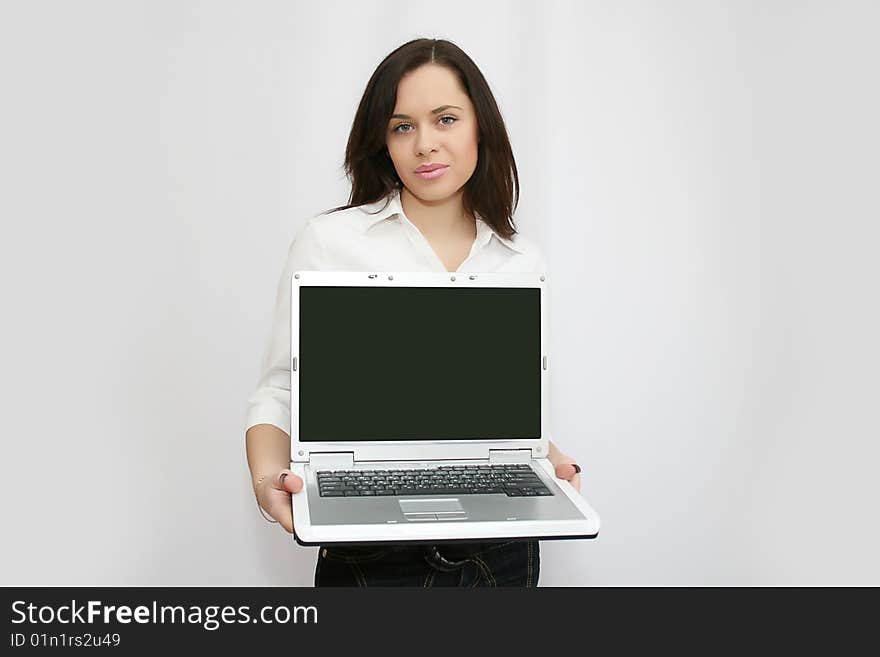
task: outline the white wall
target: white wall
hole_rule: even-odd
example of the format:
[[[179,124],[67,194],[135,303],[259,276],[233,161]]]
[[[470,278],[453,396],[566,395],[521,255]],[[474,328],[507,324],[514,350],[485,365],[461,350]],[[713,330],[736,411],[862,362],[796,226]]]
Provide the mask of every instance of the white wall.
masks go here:
[[[598,541],[542,542],[542,585],[880,584],[876,506],[878,326],[878,176],[877,5],[869,2],[531,2],[357,3],[111,2],[19,2],[0,5],[0,205],[4,322],[2,352],[4,557],[0,577],[4,585],[311,585],[316,548],[303,548],[258,514],[249,486],[243,431],[245,400],[255,384],[286,248],[305,218],[348,199],[340,163],[355,107],[372,70],[395,46],[417,36],[449,37],[473,57],[493,87],[509,128],[521,175],[520,229],[546,247],[552,276],[553,440],[584,466],[583,491],[603,516]]]

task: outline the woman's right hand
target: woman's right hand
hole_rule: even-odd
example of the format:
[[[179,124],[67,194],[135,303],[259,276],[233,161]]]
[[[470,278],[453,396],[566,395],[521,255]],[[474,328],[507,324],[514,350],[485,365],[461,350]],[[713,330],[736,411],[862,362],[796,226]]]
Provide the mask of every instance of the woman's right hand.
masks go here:
[[[258,503],[267,514],[277,521],[288,533],[292,533],[293,529],[292,504],[291,495],[298,493],[303,489],[304,483],[302,478],[296,475],[290,469],[282,469],[272,479],[268,477],[256,486],[255,492]]]

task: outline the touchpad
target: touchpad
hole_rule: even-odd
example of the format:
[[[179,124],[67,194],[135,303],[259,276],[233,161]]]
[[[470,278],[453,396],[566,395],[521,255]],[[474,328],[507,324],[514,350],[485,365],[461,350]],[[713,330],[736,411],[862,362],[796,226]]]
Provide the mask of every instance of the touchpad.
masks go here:
[[[404,513],[430,513],[447,512],[464,511],[457,498],[445,498],[443,499],[403,500],[399,500],[400,507]]]

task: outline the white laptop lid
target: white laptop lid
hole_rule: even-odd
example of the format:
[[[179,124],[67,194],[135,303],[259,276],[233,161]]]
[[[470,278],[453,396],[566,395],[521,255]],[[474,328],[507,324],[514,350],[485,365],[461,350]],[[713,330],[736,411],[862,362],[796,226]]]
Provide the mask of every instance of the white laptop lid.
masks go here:
[[[545,275],[534,273],[334,272],[302,271],[293,273],[291,289],[291,461],[306,462],[312,453],[353,452],[355,461],[459,459],[486,458],[490,449],[531,449],[533,458],[548,456],[548,417],[547,300]]]

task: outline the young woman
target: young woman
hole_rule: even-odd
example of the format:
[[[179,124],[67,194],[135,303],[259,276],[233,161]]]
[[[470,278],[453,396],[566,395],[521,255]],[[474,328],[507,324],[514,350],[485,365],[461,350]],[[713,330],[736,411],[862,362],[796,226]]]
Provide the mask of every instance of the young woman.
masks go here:
[[[519,195],[517,170],[504,123],[486,80],[471,59],[453,43],[444,40],[420,39],[405,43],[385,58],[370,78],[357,110],[346,151],[345,170],[352,184],[349,204],[311,218],[293,241],[279,285],[273,329],[258,388],[249,399],[246,438],[248,459],[258,506],[288,531],[292,532],[291,495],[300,492],[304,481],[289,470],[290,382],[289,304],[291,272],[300,270],[391,271],[544,271],[545,264],[538,245],[516,233],[512,217]],[[316,567],[314,585],[537,586],[540,562],[538,541],[510,541],[440,546],[321,547]],[[558,475],[580,488],[579,468],[551,442],[549,458]]]

